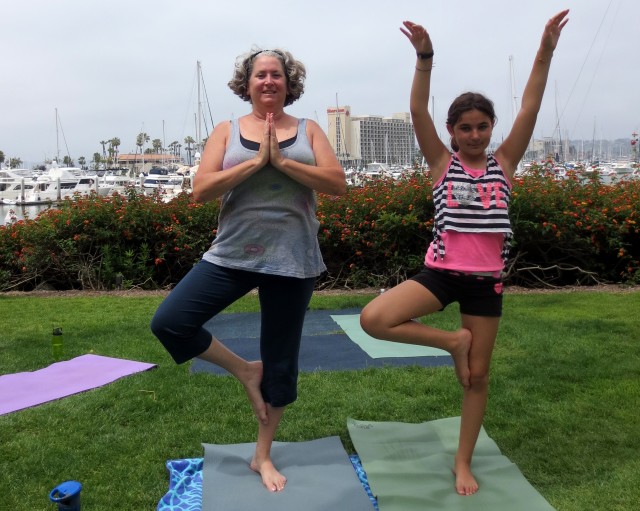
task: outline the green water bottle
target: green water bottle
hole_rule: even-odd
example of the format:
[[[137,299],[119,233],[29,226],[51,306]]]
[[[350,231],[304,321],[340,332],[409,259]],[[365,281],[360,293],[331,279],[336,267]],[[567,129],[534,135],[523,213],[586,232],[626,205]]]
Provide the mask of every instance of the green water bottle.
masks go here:
[[[52,354],[55,361],[60,361],[63,357],[63,348],[62,327],[54,327],[53,331],[52,340]]]

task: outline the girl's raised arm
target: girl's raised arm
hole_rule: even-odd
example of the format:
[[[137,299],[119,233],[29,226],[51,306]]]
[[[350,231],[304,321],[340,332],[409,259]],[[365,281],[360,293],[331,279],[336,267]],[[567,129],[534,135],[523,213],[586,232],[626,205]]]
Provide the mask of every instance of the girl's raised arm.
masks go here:
[[[450,152],[438,136],[433,120],[428,111],[428,104],[430,92],[430,82],[433,63],[433,47],[428,33],[422,26],[409,21],[405,21],[400,29],[407,37],[416,50],[417,57],[410,97],[410,111],[418,144],[430,168],[430,172],[435,182],[442,175],[450,158]]]
[[[547,81],[552,58],[562,30],[568,21],[567,16],[569,9],[560,12],[551,18],[546,24],[532,69],[523,93],[521,108],[517,115],[510,133],[504,141],[496,151],[496,157],[504,170],[509,176],[513,176],[517,167],[525,152],[533,133],[537,117],[541,104]]]

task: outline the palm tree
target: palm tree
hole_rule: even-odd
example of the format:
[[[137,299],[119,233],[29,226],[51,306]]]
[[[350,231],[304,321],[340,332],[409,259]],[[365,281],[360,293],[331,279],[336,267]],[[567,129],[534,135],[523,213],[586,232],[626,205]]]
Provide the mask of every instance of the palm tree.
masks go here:
[[[3,151],[0,151],[0,167],[1,169],[3,162],[4,164],[5,159],[5,155]]]
[[[140,152],[142,156],[144,153],[144,144],[150,140],[150,138],[148,134],[144,132],[142,132],[137,135],[136,142],[136,146],[140,148]],[[142,160],[143,162],[141,171],[144,171],[144,157],[143,155]]]
[[[103,141],[98,142],[102,145],[103,156],[106,161],[106,152],[105,147],[108,142],[103,140]]]
[[[192,149],[191,144],[195,144],[195,140],[190,136],[187,136],[184,140],[185,144],[187,144],[188,159],[189,165],[190,167],[192,165],[192,161],[191,156]]]
[[[9,168],[11,168],[12,169],[21,167],[22,163],[23,163],[21,159],[19,158],[11,158],[9,161]]]
[[[102,158],[101,157],[101,156],[97,151],[93,156],[94,169],[98,169]]]
[[[162,149],[162,141],[159,139],[153,139],[152,141],[152,145],[153,149],[156,154],[160,154],[160,153]]]
[[[84,156],[80,156],[78,159],[78,162],[83,170],[86,163],[86,158]]]
[[[142,132],[137,135],[136,141],[136,145],[141,148],[140,149],[141,154],[143,151],[144,144],[150,140],[149,134]]]
[[[117,163],[119,151],[119,147],[121,144],[120,138],[114,137],[109,141],[110,145],[114,152],[114,158],[116,163]]]

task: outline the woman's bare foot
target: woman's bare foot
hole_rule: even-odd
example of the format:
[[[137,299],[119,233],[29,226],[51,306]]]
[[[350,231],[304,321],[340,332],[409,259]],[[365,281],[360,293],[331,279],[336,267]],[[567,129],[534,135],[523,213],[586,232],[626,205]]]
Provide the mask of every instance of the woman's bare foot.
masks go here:
[[[456,332],[458,339],[452,351],[450,352],[454,362],[456,375],[460,383],[464,388],[468,388],[470,384],[469,353],[471,348],[472,338],[472,334],[470,330],[462,328]]]
[[[286,477],[279,473],[269,458],[259,462],[255,456],[251,462],[250,467],[251,469],[261,475],[263,484],[269,491],[273,492],[282,491],[284,488],[287,481]]]
[[[455,477],[455,490],[460,495],[466,496],[475,494],[478,490],[478,484],[470,469],[469,465],[465,463],[456,463],[453,473]]]
[[[248,362],[248,368],[246,377],[242,381],[247,395],[251,403],[254,412],[259,422],[265,425],[268,423],[267,409],[260,388],[263,372],[262,361],[254,361],[252,362]]]

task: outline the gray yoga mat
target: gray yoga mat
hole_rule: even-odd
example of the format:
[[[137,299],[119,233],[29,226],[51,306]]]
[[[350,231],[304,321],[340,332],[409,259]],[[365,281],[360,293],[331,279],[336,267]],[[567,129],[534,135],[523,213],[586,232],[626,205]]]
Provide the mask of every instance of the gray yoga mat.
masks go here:
[[[305,442],[274,442],[272,449],[272,458],[279,471],[287,477],[287,484],[282,492],[271,493],[263,486],[260,476],[248,467],[255,449],[255,443],[225,445],[203,444],[205,450],[203,472],[202,511],[245,511],[249,510],[272,511],[337,511],[341,510],[358,511],[371,511],[373,506],[354,470],[351,462],[338,437],[334,436]]]
[[[347,423],[349,433],[360,458],[373,494],[377,497],[380,511],[420,511],[424,510],[467,511],[489,510],[494,511],[550,511],[554,509],[526,479],[514,463],[502,455],[497,445],[482,428],[475,448],[472,467],[480,488],[473,496],[459,496],[454,489],[453,462],[458,443],[460,418],[452,417],[433,421],[415,424],[392,422],[374,422],[349,419]]]

